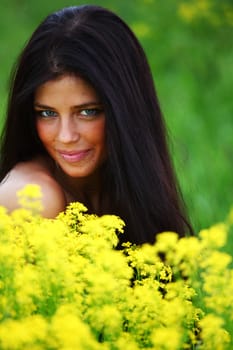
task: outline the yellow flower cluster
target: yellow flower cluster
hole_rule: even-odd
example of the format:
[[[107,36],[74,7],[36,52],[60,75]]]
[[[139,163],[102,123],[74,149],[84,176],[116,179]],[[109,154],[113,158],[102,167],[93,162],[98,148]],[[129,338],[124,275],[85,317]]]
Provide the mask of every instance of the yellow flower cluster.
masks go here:
[[[186,1],[181,1],[178,6],[178,13],[185,21],[190,22],[200,19],[203,19],[212,24],[218,26],[223,24],[226,25],[233,26],[233,7],[230,2],[215,0],[190,0]]]
[[[19,194],[28,208],[16,210],[9,215],[4,208],[0,208],[0,349],[7,350],[123,350],[153,349],[161,350],[198,349],[202,350],[215,349],[232,349],[233,319],[233,270],[231,264],[231,257],[222,250],[227,241],[228,224],[221,224],[200,232],[199,238],[193,237],[179,239],[175,233],[170,232],[159,234],[155,245],[145,244],[139,247],[126,243],[122,250],[116,249],[119,235],[123,234],[124,223],[117,217],[108,215],[101,217],[87,214],[87,209],[80,203],[73,203],[54,220],[41,218],[35,204],[39,190],[30,185]]]

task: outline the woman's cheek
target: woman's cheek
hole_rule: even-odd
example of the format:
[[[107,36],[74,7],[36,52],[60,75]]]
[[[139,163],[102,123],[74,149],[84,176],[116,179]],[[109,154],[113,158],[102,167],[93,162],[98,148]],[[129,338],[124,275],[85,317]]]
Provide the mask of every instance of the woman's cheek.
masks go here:
[[[53,139],[55,135],[55,129],[56,131],[55,125],[52,125],[52,124],[45,121],[38,121],[37,124],[37,130],[38,136],[42,143],[46,143]]]

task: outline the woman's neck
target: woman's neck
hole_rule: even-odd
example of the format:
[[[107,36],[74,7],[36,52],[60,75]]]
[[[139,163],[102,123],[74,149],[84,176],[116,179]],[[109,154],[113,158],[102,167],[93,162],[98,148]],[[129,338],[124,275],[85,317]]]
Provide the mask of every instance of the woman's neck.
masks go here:
[[[75,178],[68,176],[64,173],[60,167],[56,166],[55,173],[55,177],[58,182],[64,190],[67,195],[69,202],[76,201],[82,202],[88,209],[92,213],[99,215],[105,214],[107,210],[106,205],[106,199],[104,194],[103,181],[103,175],[101,169],[97,171],[93,174],[88,177],[82,178]]]

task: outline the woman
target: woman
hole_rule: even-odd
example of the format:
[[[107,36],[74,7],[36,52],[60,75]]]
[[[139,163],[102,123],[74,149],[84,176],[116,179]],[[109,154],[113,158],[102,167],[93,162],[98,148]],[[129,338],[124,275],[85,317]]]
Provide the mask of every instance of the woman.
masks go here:
[[[28,183],[35,183],[41,186],[43,197],[44,216],[53,218],[72,201],[82,201],[94,214],[118,214],[127,223],[123,240],[139,244],[146,242],[153,242],[156,233],[169,230],[178,232],[181,236],[192,230],[185,217],[182,202],[178,190],[168,151],[165,126],[156,95],[150,70],[142,48],[130,29],[118,16],[107,10],[97,6],[86,5],[66,8],[50,15],[36,29],[21,55],[14,73],[9,101],[7,118],[1,144],[0,184],[0,204],[13,211],[18,205],[15,192]]]

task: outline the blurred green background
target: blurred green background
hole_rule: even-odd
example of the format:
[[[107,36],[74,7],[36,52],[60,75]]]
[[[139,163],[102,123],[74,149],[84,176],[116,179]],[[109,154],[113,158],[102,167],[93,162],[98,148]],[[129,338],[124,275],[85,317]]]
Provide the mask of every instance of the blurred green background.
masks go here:
[[[179,180],[192,222],[196,231],[224,219],[233,203],[233,178],[232,174],[233,154],[233,0],[227,0],[165,0],[113,0],[107,1],[95,0],[87,3],[101,5],[115,11],[127,22],[137,35],[145,50],[152,70],[158,95],[160,100],[170,135],[171,149]],[[66,6],[83,4],[83,1],[72,1],[58,0],[54,1],[12,0],[0,0],[1,9],[0,18],[0,128],[5,116],[6,97],[8,90],[8,80],[11,68],[17,56],[34,29],[47,14],[62,7]]]

